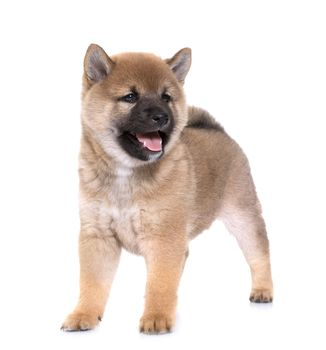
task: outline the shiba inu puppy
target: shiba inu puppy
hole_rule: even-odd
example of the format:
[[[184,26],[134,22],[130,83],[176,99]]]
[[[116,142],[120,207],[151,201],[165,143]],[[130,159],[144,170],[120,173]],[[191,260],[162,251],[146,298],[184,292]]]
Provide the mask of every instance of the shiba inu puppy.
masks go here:
[[[147,281],[144,313],[140,321],[140,331],[147,333],[164,333],[172,330],[175,320],[178,286],[188,252],[188,242],[212,224],[218,217],[236,238],[251,269],[252,283],[250,302],[271,302],[273,297],[268,238],[247,159],[239,146],[207,112],[198,108],[186,106],[183,84],[191,63],[191,50],[186,47],[169,59],[164,60],[152,54],[140,53],[124,53],[109,57],[101,47],[91,44],[85,55],[82,97],[82,134],[80,156],[80,220],[81,224],[79,245],[80,265],[80,297],[76,307],[63,324],[62,329],[70,331],[92,329],[97,325],[103,316],[105,306],[117,267],[122,248],[144,256],[147,268]]]

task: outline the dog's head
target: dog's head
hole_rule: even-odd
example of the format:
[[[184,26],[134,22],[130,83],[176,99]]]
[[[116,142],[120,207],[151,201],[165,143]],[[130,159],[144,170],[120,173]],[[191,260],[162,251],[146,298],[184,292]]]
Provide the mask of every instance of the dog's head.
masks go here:
[[[187,48],[181,50],[170,59],[164,60],[151,54],[139,53],[125,53],[110,57],[98,46],[93,44],[88,47],[84,61],[84,69],[82,103],[82,122],[88,128],[107,154],[126,166],[133,167],[157,160],[172,148],[187,122],[187,109],[182,86],[191,64],[191,50]]]

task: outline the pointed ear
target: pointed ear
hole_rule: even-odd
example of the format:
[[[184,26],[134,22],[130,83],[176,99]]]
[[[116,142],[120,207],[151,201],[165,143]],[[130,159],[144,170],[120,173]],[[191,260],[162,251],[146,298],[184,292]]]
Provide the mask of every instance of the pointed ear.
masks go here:
[[[171,58],[166,60],[167,64],[168,64],[175,75],[177,79],[180,83],[184,83],[185,78],[190,68],[191,64],[191,49],[189,48],[184,48],[179,51]]]
[[[84,71],[85,75],[90,83],[96,83],[102,80],[107,77],[107,76],[111,71],[114,65],[114,63],[101,47],[95,44],[91,44],[88,48],[84,60]]]

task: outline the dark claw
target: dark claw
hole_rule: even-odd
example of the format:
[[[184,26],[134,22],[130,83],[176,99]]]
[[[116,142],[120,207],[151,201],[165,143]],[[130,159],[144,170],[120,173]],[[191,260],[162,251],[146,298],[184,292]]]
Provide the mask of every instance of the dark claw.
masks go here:
[[[250,302],[257,303],[271,303],[273,300],[273,298],[268,299],[266,298],[262,298],[264,297],[260,296],[257,298],[256,298],[253,296],[252,296],[249,298]]]

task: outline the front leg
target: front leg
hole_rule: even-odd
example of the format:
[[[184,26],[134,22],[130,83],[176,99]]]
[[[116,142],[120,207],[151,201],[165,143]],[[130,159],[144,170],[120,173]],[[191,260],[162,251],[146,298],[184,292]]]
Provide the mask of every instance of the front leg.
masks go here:
[[[80,295],[78,303],[75,309],[66,319],[62,326],[62,330],[72,331],[93,329],[99,322],[102,318],[110,288],[113,280],[118,263],[121,249],[115,238],[107,233],[105,235],[98,232],[88,232],[82,231],[80,235],[79,247],[80,265]]]
[[[152,238],[144,244],[145,257],[147,268],[147,278],[145,306],[144,312],[140,322],[140,331],[148,334],[163,333],[170,332],[174,325],[177,300],[177,290],[185,262],[187,250],[182,231],[179,237],[168,239],[160,237]]]

